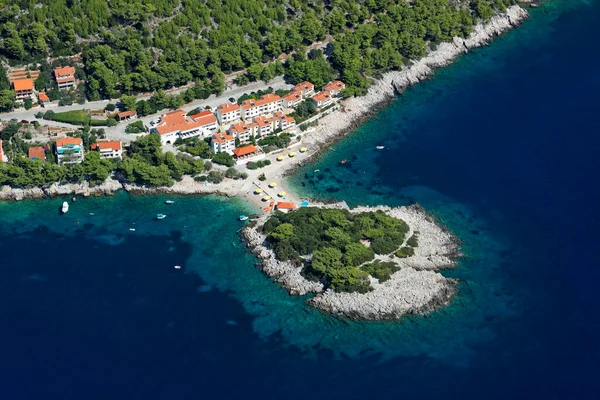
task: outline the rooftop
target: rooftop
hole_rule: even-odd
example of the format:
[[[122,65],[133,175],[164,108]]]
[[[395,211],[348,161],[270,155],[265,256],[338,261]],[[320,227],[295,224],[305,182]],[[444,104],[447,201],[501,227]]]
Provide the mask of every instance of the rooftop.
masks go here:
[[[316,101],[317,102],[321,102],[329,100],[331,98],[331,94],[329,92],[325,91],[322,91],[312,96],[312,99]]]
[[[126,111],[118,113],[118,115],[119,119],[121,119],[136,115],[137,115],[137,112],[134,110],[129,110],[131,111]]]
[[[69,145],[82,145],[82,141],[81,138],[80,138],[64,137],[66,138],[59,139],[55,142],[57,147],[61,147]]]
[[[36,159],[45,159],[45,151],[43,147],[39,146],[34,146],[29,148],[28,153],[28,157],[31,159],[35,158]]]
[[[121,141],[117,140],[109,141],[111,140],[101,140],[96,143],[94,143],[90,146],[92,150],[105,151],[111,150],[113,151],[117,151],[122,150],[122,145]]]
[[[239,110],[240,108],[240,106],[238,104],[234,103],[225,103],[227,104],[223,104],[219,105],[217,109],[218,109],[221,114],[223,114]]]
[[[50,100],[47,94],[43,92],[41,92],[40,94],[39,92],[38,99],[41,101],[50,101]]]
[[[311,82],[305,81],[295,85],[292,89],[292,91],[303,91],[312,90],[314,89],[314,85]]]
[[[242,106],[244,109],[248,109],[261,106],[263,105],[282,100],[280,96],[276,94],[271,93],[261,96],[261,98],[257,100],[251,99],[245,100],[242,102]]]
[[[199,113],[192,115],[191,118],[193,119],[197,122],[201,123],[202,126],[207,125],[215,123],[217,123],[217,119],[213,113],[213,112],[209,110],[206,110]]]
[[[276,207],[278,209],[290,209],[292,210],[296,208],[294,203],[292,202],[277,202]]]
[[[249,131],[250,131],[251,127],[250,125],[243,122],[242,122],[231,125],[228,131],[233,134],[234,133],[240,134],[241,133],[245,133]]]
[[[285,101],[290,102],[302,100],[302,96],[294,91],[293,91],[288,94],[284,96]]]
[[[26,79],[18,79],[14,80],[13,84],[14,86],[14,90],[16,91],[33,90],[34,86],[34,82],[32,78],[28,78]]]
[[[53,70],[56,78],[63,77],[70,77],[68,76],[74,77],[75,73],[75,68],[71,66],[66,66],[68,67],[59,67]]]
[[[156,127],[156,131],[161,135],[170,133],[178,131],[186,131],[198,128],[204,124],[200,122],[196,121],[192,118],[186,115],[183,110],[177,110],[165,114],[161,116],[161,120]]]
[[[258,151],[257,147],[253,145],[247,145],[249,146],[240,147],[233,150],[234,155],[238,157],[241,157]]]
[[[329,91],[339,91],[345,88],[345,84],[341,81],[337,80],[332,82],[331,82],[324,86],[323,89]]]
[[[234,141],[235,140],[233,136],[230,134],[224,133],[220,133],[212,136],[212,140],[218,142],[216,143],[224,144],[230,141]]]

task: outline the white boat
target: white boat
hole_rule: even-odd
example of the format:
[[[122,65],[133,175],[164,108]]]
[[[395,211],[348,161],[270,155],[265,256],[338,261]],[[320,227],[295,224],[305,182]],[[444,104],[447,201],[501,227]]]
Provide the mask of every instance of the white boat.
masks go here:
[[[245,221],[249,219],[249,217],[245,215],[240,215],[239,218],[240,221]]]
[[[175,265],[174,268],[177,269],[181,269],[181,266],[177,265]]]
[[[167,200],[166,199],[165,204],[173,204],[176,202],[171,200]]]
[[[160,214],[160,213],[156,215],[156,219],[161,220],[167,217],[167,215],[165,214]]]
[[[130,231],[134,231],[137,229],[133,228],[129,228]]]
[[[380,150],[386,148],[383,146],[376,146],[376,149]]]
[[[63,202],[63,204],[61,210],[63,214],[68,212],[69,208],[69,206],[67,202]]]

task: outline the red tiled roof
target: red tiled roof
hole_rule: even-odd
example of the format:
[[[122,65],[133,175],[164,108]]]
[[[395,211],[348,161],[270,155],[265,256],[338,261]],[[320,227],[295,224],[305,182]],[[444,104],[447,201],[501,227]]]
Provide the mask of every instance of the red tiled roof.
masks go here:
[[[39,93],[38,97],[40,101],[50,101],[50,100],[47,94],[43,92]]]
[[[45,158],[45,151],[43,147],[39,146],[34,146],[29,148],[28,153],[28,157],[31,159],[35,158],[36,159],[40,159],[44,160]]]
[[[233,152],[235,156],[239,157],[253,153],[258,151],[258,149],[253,145],[250,145],[246,146],[234,149]]]
[[[221,144],[224,144],[228,142],[229,141],[233,141],[235,140],[233,136],[229,134],[225,133],[220,133],[212,136],[212,140],[217,142]]]
[[[339,91],[345,88],[345,84],[341,81],[337,80],[329,83],[323,87],[324,90],[331,91]]]
[[[126,111],[119,113],[118,114],[119,119],[121,119],[136,115],[137,115],[137,111],[133,110],[129,110],[131,111]]]
[[[217,122],[217,118],[215,116],[212,111],[206,110],[196,114],[192,115],[191,118],[195,120],[197,122],[201,123],[202,126],[212,124]]]
[[[234,133],[240,134],[241,133],[245,133],[251,130],[251,126],[243,122],[232,124],[228,131],[233,134]]]
[[[286,95],[285,95],[283,99],[287,102],[292,102],[302,100],[302,96],[299,94],[293,91]]]
[[[259,117],[261,118],[254,118],[254,124],[255,122],[257,126],[262,127],[266,127],[271,125],[272,120],[269,118]]]
[[[312,99],[319,103],[330,99],[331,97],[330,93],[326,91],[322,91],[312,96]]]
[[[292,88],[292,91],[305,91],[314,90],[314,86],[311,82],[305,81],[298,84]]]
[[[67,137],[66,138],[58,139],[55,143],[57,147],[61,147],[67,145],[82,145],[82,141],[81,138],[77,138]]]
[[[66,66],[68,67],[61,67],[57,68],[54,70],[55,78],[56,79],[58,83],[62,83],[72,81],[76,80],[75,79],[74,74],[75,76],[75,68],[70,66]]]
[[[156,127],[157,132],[162,135],[170,133],[176,131],[187,131],[193,129],[198,128],[203,125],[201,122],[197,122],[192,118],[187,116],[183,110],[177,110],[165,114],[161,116],[161,121]]]
[[[281,97],[276,94],[268,94],[261,96],[261,98],[257,100],[250,99],[242,101],[242,106],[244,109],[248,109],[256,107],[274,102],[282,100]]]
[[[221,114],[225,114],[231,112],[236,111],[240,109],[240,107],[238,104],[232,103],[225,103],[227,104],[222,104],[218,106],[218,109]]]
[[[94,143],[90,146],[92,150],[96,150],[100,151],[106,149],[110,149],[114,151],[117,151],[122,150],[122,145],[121,141],[115,140],[112,141],[108,140],[102,140],[104,141],[99,141],[96,143]]]
[[[33,90],[34,86],[34,84],[33,79],[29,78],[25,79],[17,79],[13,81],[14,90],[16,91]]]
[[[292,210],[296,208],[294,203],[292,202],[277,202],[276,207],[278,209],[290,209]]]

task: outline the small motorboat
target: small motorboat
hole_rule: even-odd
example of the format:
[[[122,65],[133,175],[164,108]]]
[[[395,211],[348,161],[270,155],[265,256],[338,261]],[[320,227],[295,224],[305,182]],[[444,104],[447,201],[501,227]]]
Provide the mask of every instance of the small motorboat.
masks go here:
[[[96,214],[92,212],[89,213],[90,216],[94,216]]]
[[[177,270],[181,269],[181,266],[180,265],[176,265],[175,264],[174,269],[179,269]]]
[[[72,202],[76,202],[77,198],[76,200],[76,197],[73,197],[72,200]]]
[[[63,202],[62,206],[61,211],[63,214],[67,213],[69,209],[69,205],[66,201],[64,202]]]
[[[342,161],[339,163],[344,164],[348,161],[346,159],[342,159],[344,160],[340,160]]]
[[[249,219],[249,217],[245,215],[240,215],[239,218],[240,221],[245,221]]]
[[[134,228],[129,228],[129,230],[133,232],[134,231],[136,231],[136,229]]]
[[[170,205],[175,203],[175,201],[170,200],[166,200],[165,203],[166,204]]]
[[[383,146],[376,146],[376,149],[380,150],[386,148]]]
[[[156,215],[156,219],[159,220],[161,220],[167,217],[167,215],[166,214],[162,214],[160,213]]]
[[[315,173],[320,172],[320,169],[315,169],[313,172]]]

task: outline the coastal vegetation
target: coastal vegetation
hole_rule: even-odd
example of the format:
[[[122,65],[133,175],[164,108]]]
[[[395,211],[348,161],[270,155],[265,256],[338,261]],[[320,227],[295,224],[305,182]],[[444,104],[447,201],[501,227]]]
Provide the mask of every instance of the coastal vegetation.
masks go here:
[[[173,0],[144,0],[107,2],[99,0],[65,2],[44,0],[29,4],[18,0],[5,0],[0,10],[0,30],[3,40],[0,52],[12,65],[44,61],[48,56],[59,57],[82,53],[82,67],[77,69],[77,78],[87,81],[82,87],[88,99],[112,98],[144,92],[154,92],[195,82],[195,86],[177,95],[169,95],[169,103],[174,104],[223,92],[226,74],[246,69],[236,80],[240,84],[256,79],[268,81],[283,73],[292,84],[306,79],[320,85],[338,74],[347,84],[346,95],[362,94],[369,83],[369,77],[381,72],[399,68],[410,60],[422,57],[428,48],[456,36],[467,36],[476,21],[488,19],[496,12],[514,4],[517,0],[415,0],[411,2],[388,0],[327,1],[319,0],[304,2],[295,0],[285,3],[269,0],[220,0],[201,2]],[[331,53],[326,59],[315,48],[306,54],[306,46],[326,39],[332,44]],[[11,90],[0,85],[0,108],[5,109],[12,107]],[[35,86],[53,89],[50,75],[45,71]],[[135,105],[139,115],[145,115],[153,105],[145,101]],[[283,54],[295,54],[282,63],[275,61]]]
[[[375,259],[377,255],[393,255],[402,245],[409,230],[408,225],[403,221],[388,215],[382,211],[352,213],[345,209],[333,209],[310,207],[304,207],[289,213],[277,212],[264,223],[262,230],[279,260],[287,260],[303,267],[303,273],[306,277],[320,281],[326,286],[338,292],[354,292],[365,293],[372,289],[369,279],[369,275],[381,281],[386,280],[400,268],[393,262],[381,262]]]

